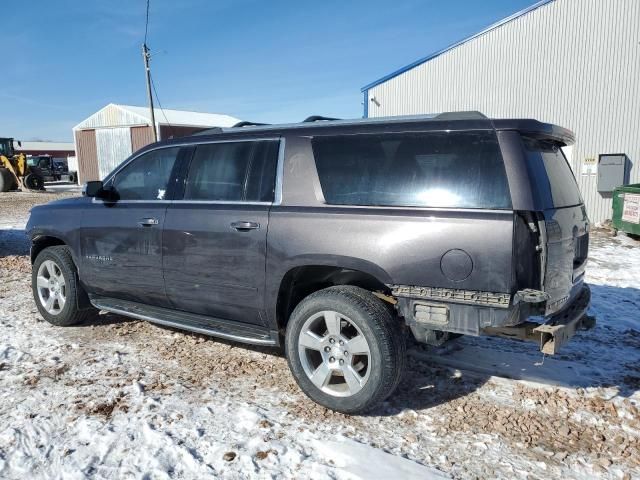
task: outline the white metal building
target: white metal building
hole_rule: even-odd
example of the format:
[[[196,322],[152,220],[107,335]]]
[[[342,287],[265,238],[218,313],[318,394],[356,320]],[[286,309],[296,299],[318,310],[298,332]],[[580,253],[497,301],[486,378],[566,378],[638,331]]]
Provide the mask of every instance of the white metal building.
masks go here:
[[[364,87],[364,116],[373,117],[451,111],[476,110],[495,118],[533,118],[567,127],[576,133],[577,142],[568,156],[582,192],[591,220],[597,223],[611,217],[611,194],[597,192],[597,164],[601,154],[627,154],[628,183],[640,183],[640,0],[544,0],[491,26],[475,35],[417,61]]]
[[[149,108],[114,104],[109,104],[80,123],[73,128],[78,167],[78,174],[80,183],[92,180],[101,180],[132,153],[153,142],[153,136]],[[189,135],[208,128],[217,127],[229,127],[239,122],[239,119],[227,115],[165,109],[154,109],[158,140]]]

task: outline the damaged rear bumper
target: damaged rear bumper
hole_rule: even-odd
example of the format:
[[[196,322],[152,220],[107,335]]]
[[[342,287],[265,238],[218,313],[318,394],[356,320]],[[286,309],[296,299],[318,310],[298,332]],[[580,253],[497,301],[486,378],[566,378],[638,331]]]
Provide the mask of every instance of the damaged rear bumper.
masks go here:
[[[539,343],[541,351],[546,354],[553,355],[557,353],[561,347],[567,343],[577,331],[590,329],[595,326],[595,318],[586,314],[592,297],[588,285],[584,284],[579,293],[570,304],[554,315],[547,318],[545,323],[541,324],[529,321],[510,327],[489,327],[484,329],[484,334],[531,341]]]

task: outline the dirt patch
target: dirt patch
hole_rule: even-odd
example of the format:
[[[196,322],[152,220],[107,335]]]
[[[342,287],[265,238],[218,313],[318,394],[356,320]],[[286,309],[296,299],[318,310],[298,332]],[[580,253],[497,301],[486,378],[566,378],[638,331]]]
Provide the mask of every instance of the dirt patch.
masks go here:
[[[439,430],[442,434],[453,431],[478,434],[498,434],[513,444],[518,445],[529,454],[537,448],[541,456],[561,461],[569,454],[576,453],[588,454],[596,459],[608,459],[614,462],[629,462],[640,466],[640,437],[628,431],[628,427],[639,428],[640,424],[637,408],[629,402],[624,406],[635,419],[631,420],[619,414],[614,404],[599,398],[569,395],[558,390],[531,389],[518,385],[513,393],[514,406],[490,404],[476,394],[454,400],[442,406],[441,411],[444,415],[438,418]]]
[[[31,273],[31,264],[29,258],[26,256],[12,255],[8,255],[10,256],[0,257],[0,269],[4,269],[16,271],[22,273]]]

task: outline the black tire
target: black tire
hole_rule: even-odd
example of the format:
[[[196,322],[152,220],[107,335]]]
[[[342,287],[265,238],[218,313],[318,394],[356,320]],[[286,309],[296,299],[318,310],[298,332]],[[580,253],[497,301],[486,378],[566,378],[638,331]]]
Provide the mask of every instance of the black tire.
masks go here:
[[[44,178],[40,175],[36,173],[31,173],[26,175],[24,179],[24,183],[25,187],[31,190],[44,190]]]
[[[44,319],[53,325],[58,326],[70,326],[82,323],[93,310],[93,309],[78,310],[78,297],[81,293],[82,288],[77,279],[77,271],[69,250],[67,246],[54,246],[46,248],[39,253],[32,267],[32,291],[35,303],[40,313]],[[47,311],[40,298],[37,285],[38,279],[38,273],[43,263],[48,260],[52,261],[58,268],[64,278],[65,286],[65,294],[66,300],[64,306],[59,313],[53,314]]]
[[[73,183],[77,183],[76,173],[69,173],[68,178],[69,178],[69,182]]]
[[[318,291],[303,299],[296,307],[289,320],[286,333],[285,348],[289,366],[297,383],[307,396],[320,405],[339,412],[350,414],[366,411],[391,395],[400,381],[404,366],[406,353],[405,338],[400,324],[386,307],[384,302],[368,291],[355,286],[335,286]],[[327,310],[336,312],[345,317],[358,328],[367,341],[369,349],[368,366],[369,371],[367,380],[358,392],[352,395],[342,396],[327,393],[313,383],[305,371],[300,355],[299,340],[304,324],[319,313]]]
[[[456,338],[455,335],[449,332],[437,330],[427,330],[425,333],[425,342],[429,345],[438,347],[443,345],[454,338]]]
[[[6,168],[0,166],[0,192],[6,192],[11,190],[15,188],[15,182],[13,176],[10,171]]]

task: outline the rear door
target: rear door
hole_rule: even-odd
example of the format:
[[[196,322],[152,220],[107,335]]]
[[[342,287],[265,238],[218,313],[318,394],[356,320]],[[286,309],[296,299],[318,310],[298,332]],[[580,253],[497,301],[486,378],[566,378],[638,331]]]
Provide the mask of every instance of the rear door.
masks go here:
[[[168,306],[164,285],[162,269],[162,232],[170,191],[170,182],[180,148],[175,147],[154,150],[137,157],[116,174],[109,182],[115,189],[118,200],[106,202],[94,198],[83,213],[81,234],[82,270],[81,278],[91,292],[95,294],[159,306]]]
[[[588,250],[589,235],[589,220],[575,178],[558,142],[541,138],[522,137],[527,159],[527,165],[538,202],[543,210],[546,253],[543,276],[544,280],[544,289],[550,296],[545,313],[549,315],[559,311],[572,298],[579,293],[583,282]]]
[[[270,207],[274,199],[276,168],[279,146],[279,139],[261,139],[210,143],[196,145],[184,177],[184,188],[180,198],[170,203],[165,221],[163,239],[164,249],[163,260],[165,283],[168,297],[173,307],[180,310],[238,322],[266,325],[263,313],[267,232]]]

